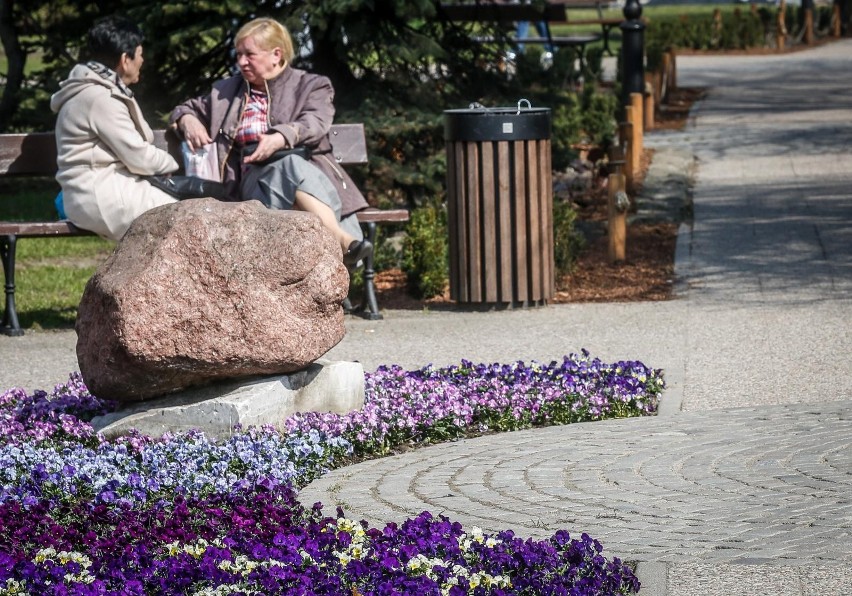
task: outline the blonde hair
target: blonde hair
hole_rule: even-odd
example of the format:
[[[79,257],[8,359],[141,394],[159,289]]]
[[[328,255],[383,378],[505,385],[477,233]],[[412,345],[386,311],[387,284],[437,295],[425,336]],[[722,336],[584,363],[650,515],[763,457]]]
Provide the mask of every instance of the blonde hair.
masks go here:
[[[241,27],[238,31],[235,38],[235,46],[250,36],[261,49],[269,51],[277,47],[282,50],[282,60],[281,65],[291,62],[294,56],[294,50],[292,38],[286,27],[272,18],[263,17],[254,19]]]

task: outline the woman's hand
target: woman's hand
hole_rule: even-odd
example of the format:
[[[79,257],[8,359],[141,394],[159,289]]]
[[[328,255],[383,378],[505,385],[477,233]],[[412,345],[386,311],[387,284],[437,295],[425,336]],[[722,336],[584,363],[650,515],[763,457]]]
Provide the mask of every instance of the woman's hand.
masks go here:
[[[184,138],[190,150],[194,152],[198,149],[212,142],[212,139],[209,134],[205,125],[196,117],[190,114],[186,114],[180,118],[178,123],[179,127],[183,133]]]
[[[287,142],[283,135],[275,131],[274,133],[261,135],[256,149],[249,155],[244,158],[244,163],[263,162],[277,151],[286,147]]]

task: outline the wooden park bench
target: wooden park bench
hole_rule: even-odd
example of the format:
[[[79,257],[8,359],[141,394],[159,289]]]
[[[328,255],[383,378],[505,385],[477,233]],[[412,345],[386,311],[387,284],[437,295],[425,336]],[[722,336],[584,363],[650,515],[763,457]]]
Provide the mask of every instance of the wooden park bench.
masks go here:
[[[477,0],[472,3],[440,3],[440,15],[449,22],[494,23],[508,28],[514,26],[518,21],[540,22],[544,24],[545,36],[527,37],[516,41],[526,44],[542,45],[555,48],[568,47],[576,51],[582,69],[585,64],[586,46],[599,41],[603,41],[605,51],[611,54],[609,47],[609,31],[624,19],[604,19],[603,14],[604,0],[553,0],[544,4],[526,4],[492,0]],[[586,26],[599,24],[601,32],[579,32],[568,35],[553,35],[550,28],[551,24]],[[569,20],[568,9],[597,9],[598,19]],[[494,41],[488,38],[479,38],[482,42]]]
[[[0,254],[3,266],[5,286],[5,306],[0,327],[0,333],[15,336],[24,334],[19,324],[15,302],[15,278],[16,246],[18,238],[51,238],[75,236],[93,236],[92,232],[78,228],[67,220],[48,221],[0,221]],[[54,133],[9,134],[0,135],[0,177],[53,177],[56,173],[56,150]],[[334,157],[340,165],[367,164],[367,151],[363,124],[338,124],[332,126],[331,135]],[[368,239],[375,245],[377,224],[408,222],[409,214],[406,209],[370,209],[358,212],[358,219]],[[377,320],[382,318],[378,308],[374,282],[374,257],[371,255],[364,260],[364,294],[362,303],[348,310],[364,314],[368,319]],[[169,142],[164,130],[156,130],[155,135],[155,144],[179,157],[179,151],[175,142]]]

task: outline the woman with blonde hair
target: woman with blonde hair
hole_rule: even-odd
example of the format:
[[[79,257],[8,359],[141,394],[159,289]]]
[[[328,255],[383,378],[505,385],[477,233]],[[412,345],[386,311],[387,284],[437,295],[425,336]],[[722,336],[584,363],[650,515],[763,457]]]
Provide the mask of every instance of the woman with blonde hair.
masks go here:
[[[226,188],[229,200],[259,200],[269,207],[283,209],[295,208],[316,214],[340,243],[345,264],[352,266],[372,252],[371,244],[364,239],[355,213],[369,205],[346,173],[334,161],[328,136],[334,115],[334,90],[328,78],[291,67],[294,51],[291,35],[283,25],[271,18],[259,18],[246,23],[234,37],[239,74],[214,83],[209,94],[186,101],[172,111],[170,123],[193,151],[213,143],[217,152],[220,177]]]

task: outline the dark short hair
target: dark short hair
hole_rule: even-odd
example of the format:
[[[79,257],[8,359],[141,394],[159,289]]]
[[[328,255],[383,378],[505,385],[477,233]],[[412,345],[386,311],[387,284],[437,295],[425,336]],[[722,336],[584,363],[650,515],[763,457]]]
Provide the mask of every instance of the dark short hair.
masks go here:
[[[137,47],[143,45],[144,37],[138,25],[123,17],[110,16],[98,20],[89,31],[87,37],[87,47],[90,58],[102,63],[113,69],[119,62],[123,53],[134,58]]]

